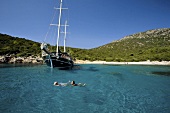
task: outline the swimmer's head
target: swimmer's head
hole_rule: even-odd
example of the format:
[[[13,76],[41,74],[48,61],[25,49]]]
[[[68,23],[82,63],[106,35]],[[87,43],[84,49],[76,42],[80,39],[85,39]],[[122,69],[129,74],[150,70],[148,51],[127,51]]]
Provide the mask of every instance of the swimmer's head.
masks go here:
[[[54,82],[54,85],[58,85],[58,82]]]
[[[72,85],[75,84],[75,81],[72,81],[71,83]]]

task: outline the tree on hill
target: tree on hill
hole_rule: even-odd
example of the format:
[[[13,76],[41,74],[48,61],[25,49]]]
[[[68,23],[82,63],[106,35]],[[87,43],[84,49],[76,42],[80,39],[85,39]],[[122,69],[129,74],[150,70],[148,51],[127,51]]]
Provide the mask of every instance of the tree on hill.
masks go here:
[[[100,57],[109,61],[138,61],[155,60],[164,61],[162,60],[170,61],[170,29],[158,29],[156,30],[150,30],[145,32],[139,33],[125,37],[123,39],[116,41],[113,42],[90,50],[96,58],[100,55]]]
[[[28,56],[35,55],[39,56],[41,52],[40,47],[40,43],[34,42],[33,41],[22,38],[14,37],[4,34],[0,34],[0,55],[13,54],[15,54],[17,56]]]

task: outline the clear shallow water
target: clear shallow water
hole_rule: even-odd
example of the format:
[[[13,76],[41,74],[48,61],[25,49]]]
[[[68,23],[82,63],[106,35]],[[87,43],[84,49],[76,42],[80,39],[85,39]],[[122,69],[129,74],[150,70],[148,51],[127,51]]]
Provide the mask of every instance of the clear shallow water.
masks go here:
[[[170,75],[170,66],[127,66],[99,65],[83,65],[77,66],[72,70],[64,70],[52,69],[44,65],[31,66],[15,67],[8,65],[1,65],[0,72],[0,112],[5,113],[41,113],[106,113],[148,113],[170,113],[170,76],[162,76],[165,75]],[[77,84],[78,82],[85,83],[88,85],[85,87],[57,87],[53,85],[54,81],[63,82],[67,82],[70,80],[75,80]]]

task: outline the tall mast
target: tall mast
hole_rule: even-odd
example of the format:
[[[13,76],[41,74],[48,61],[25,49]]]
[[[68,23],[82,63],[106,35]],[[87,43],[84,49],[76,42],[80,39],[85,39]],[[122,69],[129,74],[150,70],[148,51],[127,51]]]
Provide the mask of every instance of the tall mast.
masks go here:
[[[56,52],[58,53],[59,46],[58,48],[59,44],[60,32],[61,20],[62,7],[62,0],[60,2],[60,6],[59,11],[60,9],[59,13],[58,26],[58,30],[57,43],[57,48]]]
[[[66,37],[67,33],[68,33],[66,28],[68,28],[66,27],[70,25],[67,25],[67,19],[65,22],[64,28],[65,26],[64,32],[60,32],[63,33],[64,33],[64,52],[66,52]],[[62,25],[61,24],[61,26],[62,26]]]
[[[68,26],[66,25],[61,25],[61,21],[62,13],[62,9],[69,9],[67,8],[62,8],[62,1],[64,0],[60,0],[60,8],[56,8],[54,9],[59,9],[59,13],[58,24],[49,24],[52,25],[58,26],[58,31],[57,40],[57,44],[56,53],[57,51],[56,55],[59,55],[57,54],[59,50],[59,45],[60,31],[60,27],[63,26]]]
[[[66,29],[67,31],[66,27],[69,25],[67,25],[67,21],[65,21],[65,25],[64,38],[64,52],[66,52],[66,36],[67,32]]]
[[[56,8],[59,9],[59,13],[58,26],[58,30],[57,43],[57,48],[56,52],[58,53],[59,48],[59,44],[60,32],[60,27],[62,26],[61,23],[61,19],[62,9],[69,9],[67,8],[62,8],[62,1],[64,0],[61,0],[60,3],[60,8]],[[65,26],[67,26],[66,24]]]

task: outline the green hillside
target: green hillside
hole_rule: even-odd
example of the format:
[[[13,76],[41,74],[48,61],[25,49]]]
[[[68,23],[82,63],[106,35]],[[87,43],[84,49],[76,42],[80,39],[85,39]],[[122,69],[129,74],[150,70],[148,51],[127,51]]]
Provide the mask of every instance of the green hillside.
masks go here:
[[[112,42],[103,46],[101,46],[97,48],[91,49],[88,52],[90,53],[86,55],[88,56],[94,56],[90,58],[94,58],[91,60],[97,60],[116,61],[141,61],[152,60],[150,61],[156,60],[160,61],[164,60],[166,61],[170,61],[170,29],[158,29],[154,30],[151,30],[144,32],[139,33],[132,35],[127,36],[117,41]]]
[[[20,57],[35,56],[41,56],[41,52],[40,45],[41,45],[40,43],[29,40],[28,40],[24,38],[13,37],[5,34],[1,34],[0,32],[0,55],[12,55]],[[80,54],[81,52],[86,51],[85,49],[73,48],[68,47],[65,49],[67,49],[69,53],[73,55],[73,57],[74,57],[78,56],[75,54]],[[51,51],[55,51],[57,49],[55,48],[57,47],[53,46],[48,45],[48,46]],[[59,47],[61,48],[62,51],[63,49],[63,47]]]
[[[4,34],[0,34],[0,55],[13,54],[17,56],[25,56],[38,55],[36,56],[40,55],[41,52],[40,47],[40,43],[34,42],[33,41],[22,38],[14,37]]]
[[[85,60],[89,60],[94,61],[94,60],[115,61],[119,61],[117,62],[126,61],[144,61],[148,60],[155,61],[170,61],[170,28],[165,28],[167,29],[159,29],[151,30],[144,32],[142,32],[135,34],[127,36],[121,39],[102,46],[96,48],[90,49],[86,49],[72,48],[68,47],[66,48],[67,50],[71,55],[74,59]],[[40,43],[34,42],[30,40],[27,40],[23,38],[12,37],[8,35],[2,34],[0,34],[0,55],[13,54],[17,56],[29,56],[33,55],[36,56],[41,56]],[[52,46],[48,48],[52,50],[50,51],[55,51],[55,48],[56,47]],[[63,51],[63,47],[59,47],[62,49]]]

